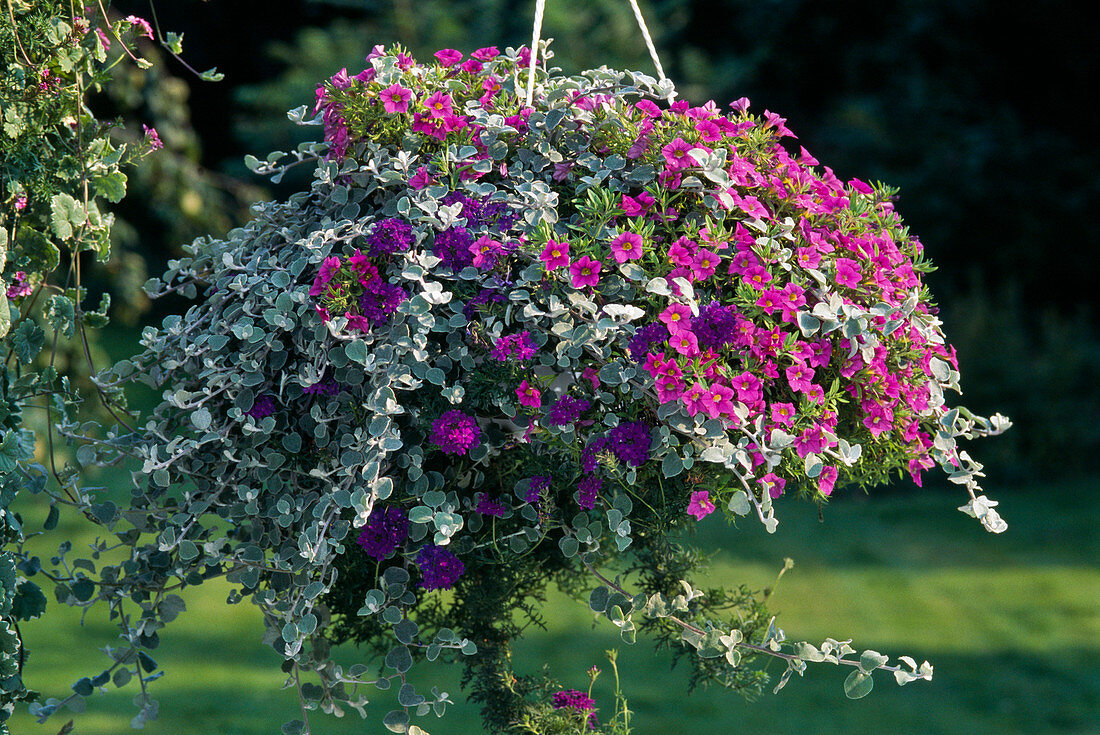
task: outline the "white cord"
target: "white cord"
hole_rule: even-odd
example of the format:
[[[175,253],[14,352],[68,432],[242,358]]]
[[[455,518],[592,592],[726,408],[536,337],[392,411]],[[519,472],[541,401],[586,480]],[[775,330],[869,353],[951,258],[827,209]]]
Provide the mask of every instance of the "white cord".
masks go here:
[[[536,4],[532,38],[531,50],[528,68],[528,76],[526,94],[526,104],[528,107],[532,106],[534,89],[535,69],[541,35],[541,29],[545,6],[545,0],[536,0]]]
[[[659,81],[663,83],[670,80],[666,77],[654,44],[639,7],[637,0],[629,0],[634,13],[644,38],[646,45],[659,76]],[[674,98],[676,94],[673,86],[668,98],[670,100]]]

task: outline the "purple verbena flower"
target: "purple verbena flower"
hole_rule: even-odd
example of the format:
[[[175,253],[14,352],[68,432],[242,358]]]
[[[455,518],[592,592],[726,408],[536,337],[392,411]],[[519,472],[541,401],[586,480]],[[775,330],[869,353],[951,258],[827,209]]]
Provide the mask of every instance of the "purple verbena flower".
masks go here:
[[[451,589],[457,580],[465,572],[465,567],[462,561],[451,552],[446,549],[433,545],[426,545],[420,549],[416,559],[416,563],[422,575],[421,587],[427,590]]]
[[[692,320],[692,329],[701,348],[721,349],[736,342],[738,338],[737,327],[736,311],[729,307],[723,306],[717,302],[710,302],[700,308],[698,316]]]
[[[253,405],[249,410],[245,411],[245,414],[257,420],[273,415],[275,413],[277,406],[273,398],[267,395],[263,395],[255,399]]]
[[[551,477],[547,476],[537,475],[530,478],[527,492],[524,499],[527,503],[534,503],[539,500],[543,492],[550,487]]]
[[[547,423],[551,426],[563,426],[574,423],[591,405],[589,401],[568,396],[562,396],[555,403],[548,412]]]
[[[576,690],[564,690],[553,694],[552,701],[554,709],[571,709],[583,713],[589,713],[588,722],[590,729],[595,729],[598,723],[595,713],[596,707],[595,701],[583,692]]]
[[[474,238],[466,228],[452,226],[436,235],[433,250],[434,254],[442,260],[442,265],[456,272],[460,271],[466,267],[472,265],[473,257],[470,247],[474,243]]]
[[[411,224],[400,218],[389,218],[377,223],[367,238],[370,255],[374,257],[407,251],[412,245],[414,238]]]
[[[594,506],[598,493],[602,486],[602,480],[599,475],[591,474],[593,475],[586,475],[578,484],[578,504],[582,509],[591,510]]]
[[[431,441],[447,454],[465,455],[468,450],[478,446],[480,442],[481,431],[474,418],[456,409],[443,414],[432,423]]]
[[[404,511],[395,505],[384,509],[376,509],[372,512],[357,541],[367,554],[377,560],[381,560],[387,557],[404,542],[408,534],[408,518]]]
[[[537,349],[528,331],[525,330],[516,334],[500,337],[494,346],[492,354],[495,359],[500,362],[506,362],[513,360],[520,362],[527,362],[533,357]]]
[[[629,352],[634,360],[640,364],[645,362],[647,353],[653,344],[665,342],[669,337],[669,331],[662,322],[654,322],[637,330],[628,345]]]
[[[648,461],[650,448],[651,438],[650,428],[645,422],[624,422],[613,428],[608,435],[609,448],[619,460],[633,467],[638,467]]]
[[[499,500],[492,497],[486,493],[481,493],[474,511],[482,515],[488,515],[496,517],[503,517],[507,507]]]

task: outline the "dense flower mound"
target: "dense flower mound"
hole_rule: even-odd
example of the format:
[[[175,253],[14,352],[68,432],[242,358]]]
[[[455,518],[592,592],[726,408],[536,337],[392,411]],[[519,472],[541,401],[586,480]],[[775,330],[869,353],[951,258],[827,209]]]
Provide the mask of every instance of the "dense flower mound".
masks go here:
[[[166,508],[172,485],[186,481],[188,514],[212,509],[243,524],[226,542],[218,524],[187,523],[187,556],[176,559],[182,574],[203,564],[264,561],[263,567],[231,577],[258,601],[295,665],[319,672],[326,703],[347,697],[347,677],[304,648],[315,633],[370,643],[402,677],[415,652],[433,660],[449,647],[466,654],[471,692],[493,730],[506,730],[559,706],[552,685],[512,678],[508,645],[548,581],[577,593],[596,583],[589,602],[632,642],[637,626],[697,649],[696,676],[736,688],[759,686],[752,657],[782,650],[782,637],[748,593],[704,596],[683,581],[695,558],[669,541],[669,533],[714,513],[754,514],[773,531],[776,505],[792,493],[821,502],[847,485],[868,487],[905,472],[916,481],[937,465],[971,495],[965,510],[996,532],[1004,525],[977,485],[981,467],[955,442],[1006,428],[1004,417],[985,419],[946,404],[945,392],[958,389],[957,364],[923,280],[931,265],[895,210],[893,189],[838,177],[798,144],[782,118],[739,99],[729,107],[675,101],[646,75],[602,69],[571,78],[539,66],[534,104],[523,102],[528,50],[441,51],[435,63],[419,63],[402,51],[375,49],[358,75],[343,70],[316,90],[324,142],[312,191],[258,209],[256,221],[222,241],[198,241],[166,277],[169,282],[202,278],[211,285],[203,304],[148,335],[140,375],[166,393],[146,444],[147,504]],[[798,648],[782,681],[807,661],[846,656],[847,645],[828,640],[823,648]],[[630,547],[637,594],[598,570]],[[890,668],[900,682],[931,675],[907,658],[909,669]],[[178,510],[164,516],[144,530],[159,532],[180,519]],[[358,547],[344,538],[359,526]]]

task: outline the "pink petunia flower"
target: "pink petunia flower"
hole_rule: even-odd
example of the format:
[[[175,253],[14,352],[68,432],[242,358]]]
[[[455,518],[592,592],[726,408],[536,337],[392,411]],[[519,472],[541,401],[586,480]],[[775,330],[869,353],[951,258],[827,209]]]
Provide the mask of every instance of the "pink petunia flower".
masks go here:
[[[419,166],[414,176],[409,181],[410,187],[417,190],[425,188],[430,185],[437,183],[425,166]]]
[[[684,304],[678,303],[672,303],[658,317],[661,322],[665,324],[671,334],[675,335],[681,332],[689,331],[692,318],[691,308]]]
[[[379,97],[383,102],[385,111],[390,114],[403,113],[408,112],[409,106],[412,96],[412,91],[398,84],[394,83],[380,92]]]
[[[837,258],[835,262],[836,270],[836,282],[840,285],[852,288],[858,288],[862,279],[862,275],[858,261],[846,258]]]
[[[569,266],[569,245],[568,241],[561,241],[549,240],[547,244],[540,255],[540,258],[548,271],[556,270],[557,268]]]
[[[580,288],[586,286],[596,286],[599,281],[599,275],[603,264],[599,261],[593,259],[586,255],[580,258],[569,266],[572,277],[572,284],[574,288]]]
[[[690,157],[689,152],[692,150],[693,146],[682,138],[677,137],[662,148],[662,152],[666,165],[666,171],[677,171],[687,167],[695,163],[694,159]]]
[[[769,494],[772,499],[776,499],[782,496],[786,482],[786,480],[773,473],[768,473],[758,479],[760,483]]]
[[[709,250],[701,249],[695,256],[690,266],[696,279],[701,281],[709,279],[714,273],[720,261],[719,256]]]
[[[629,232],[624,232],[614,238],[610,245],[612,255],[616,262],[620,264],[641,258],[643,254],[643,240],[641,236],[635,233]]]
[[[500,52],[496,46],[480,48],[471,53],[471,57],[480,61],[487,62],[499,56]]]
[[[701,520],[715,511],[715,505],[709,498],[709,492],[705,490],[692,492],[690,503],[686,512],[696,518],[696,520]]]
[[[818,478],[818,489],[823,495],[828,496],[833,492],[838,475],[838,468],[826,465],[822,470]]]
[[[503,252],[503,244],[494,240],[488,235],[482,235],[473,244],[469,246],[469,250],[474,256],[472,264],[476,268],[485,270],[490,269],[494,266],[498,258]]]
[[[451,67],[457,65],[462,61],[463,55],[461,52],[453,49],[443,49],[436,52],[434,55],[443,67]]]
[[[690,416],[705,412],[705,405],[708,389],[704,384],[697,382],[692,385],[681,397],[681,398]]]
[[[536,387],[531,385],[524,379],[515,391],[518,397],[519,403],[523,406],[534,408],[540,408],[542,404],[540,390]]]
[[[444,118],[453,115],[453,101],[449,94],[440,91],[436,91],[425,101],[425,105],[429,111],[429,115],[433,118]]]
[[[790,367],[786,368],[785,373],[788,381],[792,389],[796,392],[804,392],[810,389],[814,375],[814,370],[808,366],[800,363],[797,363]]]
[[[689,331],[683,331],[679,333],[672,335],[669,340],[670,345],[680,354],[689,357],[695,357],[699,355],[700,351],[696,335]]]
[[[771,418],[775,423],[784,425],[789,428],[793,425],[796,413],[793,404],[782,402],[772,404]]]
[[[694,263],[697,247],[687,236],[682,236],[672,243],[669,248],[668,257],[671,262],[678,266],[691,267]]]
[[[705,411],[710,418],[717,418],[723,415],[733,415],[734,411],[733,399],[735,395],[734,391],[728,387],[719,383],[714,383],[711,387],[704,399],[705,407]]]

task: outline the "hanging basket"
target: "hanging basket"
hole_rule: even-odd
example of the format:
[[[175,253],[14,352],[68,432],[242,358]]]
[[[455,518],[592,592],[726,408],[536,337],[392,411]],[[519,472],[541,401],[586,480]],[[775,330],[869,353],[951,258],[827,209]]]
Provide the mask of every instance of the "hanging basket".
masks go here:
[[[849,646],[791,647],[746,590],[703,594],[689,583],[696,555],[673,540],[707,515],[754,516],[774,531],[777,507],[798,497],[820,504],[846,486],[871,487],[905,471],[915,480],[938,463],[975,498],[977,465],[955,447],[956,438],[996,432],[1008,424],[945,406],[944,393],[958,386],[957,366],[922,280],[930,265],[897,214],[891,188],[840,179],[799,146],[782,118],[739,99],[729,111],[672,100],[672,85],[643,74],[602,69],[566,77],[526,50],[441,51],[426,65],[397,49],[373,51],[362,73],[340,72],[317,90],[324,140],[312,188],[283,203],[258,205],[254,221],[222,240],[199,240],[165,278],[171,288],[197,279],[207,285],[201,305],[146,336],[142,376],[166,392],[143,451],[149,480],[137,502],[156,512],[139,522],[160,541],[141,550],[136,563],[201,581],[202,569],[228,569],[240,595],[258,602],[289,672],[316,671],[321,681],[302,696],[329,711],[357,705],[356,682],[400,690],[386,725],[397,733],[447,704],[446,693],[416,691],[404,676],[414,663],[462,660],[470,693],[493,732],[518,727],[614,727],[614,703],[596,703],[512,664],[509,645],[538,613],[537,602],[551,582],[585,600],[631,643],[639,629],[682,646],[699,678],[746,691],[760,687],[762,659],[779,654],[799,674],[807,661],[839,659],[852,666],[849,694],[866,693],[874,668],[891,670],[900,682],[932,675],[927,664],[886,665],[886,657],[845,658]],[[378,667],[346,670],[328,661],[328,645],[345,640],[366,644]],[[983,495],[965,507],[996,532],[1003,524]],[[283,165],[275,161],[254,168],[278,175]]]

